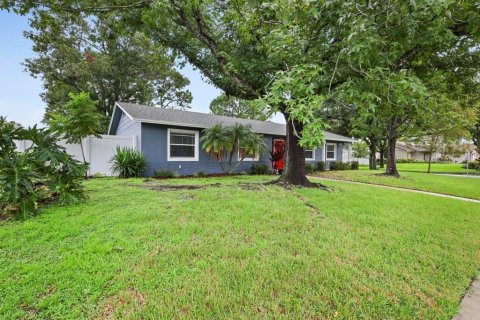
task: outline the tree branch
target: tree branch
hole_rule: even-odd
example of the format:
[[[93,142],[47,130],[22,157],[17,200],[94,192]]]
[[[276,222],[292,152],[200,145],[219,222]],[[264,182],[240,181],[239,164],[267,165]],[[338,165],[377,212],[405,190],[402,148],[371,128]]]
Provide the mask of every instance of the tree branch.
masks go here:
[[[208,27],[203,18],[202,14],[198,9],[194,9],[192,13],[195,20],[195,26],[190,22],[185,11],[179,3],[175,0],[171,0],[171,4],[176,10],[180,18],[179,23],[191,32],[204,44],[205,44],[216,60],[221,70],[241,89],[250,95],[255,96],[259,96],[259,92],[247,82],[240,78],[238,75],[227,68],[227,59],[221,52],[217,43],[207,32]]]
[[[99,7],[94,6],[86,7],[74,8],[68,7],[62,8],[65,10],[64,11],[77,13],[82,12],[96,12],[105,13],[117,10],[127,10],[132,9],[145,8],[150,7],[150,5],[154,2],[151,0],[144,0],[128,5],[115,5]]]

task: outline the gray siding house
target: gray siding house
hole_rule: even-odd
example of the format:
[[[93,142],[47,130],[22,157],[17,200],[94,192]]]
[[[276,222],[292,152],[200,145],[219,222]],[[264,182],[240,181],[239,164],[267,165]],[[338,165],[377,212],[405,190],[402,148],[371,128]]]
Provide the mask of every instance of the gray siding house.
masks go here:
[[[284,143],[287,126],[269,121],[257,121],[195,112],[161,108],[121,102],[117,102],[115,106],[108,131],[108,135],[135,136],[137,148],[143,152],[148,162],[148,167],[146,175],[153,175],[156,169],[167,169],[182,175],[191,175],[201,171],[207,173],[222,173],[220,166],[210,155],[203,151],[200,140],[203,129],[208,128],[218,123],[227,126],[239,123],[250,126],[253,131],[263,134],[267,146],[271,149],[278,143]],[[350,147],[353,139],[325,131],[326,141],[324,145],[305,152],[307,163],[314,163],[320,161],[327,161],[327,167],[330,161],[349,161],[343,158],[343,150]],[[238,166],[237,172],[249,172],[253,163],[264,163],[271,167],[270,154],[266,153],[255,158],[245,158],[242,164]]]

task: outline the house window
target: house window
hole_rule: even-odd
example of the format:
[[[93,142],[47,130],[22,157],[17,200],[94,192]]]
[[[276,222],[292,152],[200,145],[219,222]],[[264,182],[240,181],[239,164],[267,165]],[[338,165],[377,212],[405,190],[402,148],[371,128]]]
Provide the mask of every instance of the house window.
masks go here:
[[[332,143],[328,143],[327,145],[326,143],[326,160],[336,160],[336,144]]]
[[[315,154],[314,149],[306,149],[305,151],[304,149],[305,159],[306,160],[315,160]]]
[[[243,156],[243,161],[258,161],[259,159],[258,155],[253,152],[248,152],[243,148],[240,147],[239,149],[238,156],[238,160],[239,162],[242,158]]]
[[[198,131],[172,129],[168,129],[168,161],[198,161],[199,134]]]

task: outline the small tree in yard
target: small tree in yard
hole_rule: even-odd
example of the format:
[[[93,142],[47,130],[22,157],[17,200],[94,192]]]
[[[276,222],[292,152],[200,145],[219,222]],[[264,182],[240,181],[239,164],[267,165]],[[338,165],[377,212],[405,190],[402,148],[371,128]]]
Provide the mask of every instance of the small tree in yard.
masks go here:
[[[99,137],[99,130],[102,117],[97,111],[97,101],[94,101],[90,98],[88,93],[83,92],[79,94],[72,93],[68,94],[71,100],[64,106],[63,111],[51,114],[52,119],[50,126],[53,131],[65,138],[67,143],[80,144],[84,164],[86,164],[85,154],[82,143],[82,139],[91,136]]]
[[[249,126],[238,124],[232,126],[226,127],[220,124],[217,124],[212,127],[204,130],[203,135],[201,139],[203,148],[206,152],[211,154],[220,165],[224,173],[233,173],[236,168],[242,163],[245,158],[249,156],[256,157],[267,151],[267,145],[263,139],[262,135],[252,132]],[[238,161],[233,160],[238,153]]]
[[[368,146],[365,142],[361,141],[363,142],[355,143],[353,144],[352,149],[352,155],[353,157],[358,159],[361,158],[365,158],[369,156],[369,151]]]

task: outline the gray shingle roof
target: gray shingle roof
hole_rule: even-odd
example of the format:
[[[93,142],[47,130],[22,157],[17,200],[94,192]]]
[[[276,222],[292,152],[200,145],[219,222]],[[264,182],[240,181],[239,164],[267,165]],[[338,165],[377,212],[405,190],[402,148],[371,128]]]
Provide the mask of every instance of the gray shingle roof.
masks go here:
[[[203,113],[197,112],[163,108],[149,106],[122,102],[117,102],[117,106],[119,107],[129,116],[135,121],[147,123],[153,123],[164,124],[188,127],[203,128],[208,128],[219,123],[226,126],[230,126],[236,123],[250,126],[254,132],[265,134],[282,136],[286,136],[286,125],[269,121],[261,121],[237,118]],[[347,137],[325,131],[325,136],[326,140],[353,142],[354,140]]]

